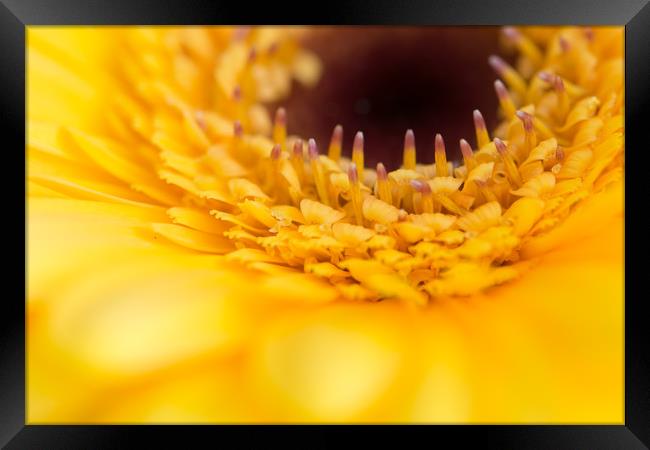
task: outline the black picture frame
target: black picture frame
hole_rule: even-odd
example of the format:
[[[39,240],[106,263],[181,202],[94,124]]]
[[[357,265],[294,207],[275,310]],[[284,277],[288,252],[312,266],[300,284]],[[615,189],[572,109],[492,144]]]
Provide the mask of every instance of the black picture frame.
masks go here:
[[[650,353],[644,331],[648,315],[644,314],[643,282],[647,277],[645,267],[634,260],[647,246],[648,224],[643,212],[643,202],[631,200],[645,189],[634,189],[631,180],[647,180],[640,157],[649,150],[642,144],[647,135],[646,119],[650,103],[650,6],[646,0],[622,0],[597,3],[585,0],[498,0],[475,2],[446,0],[433,3],[423,0],[400,2],[384,0],[365,3],[338,2],[304,3],[301,7],[273,2],[255,2],[253,7],[242,2],[183,0],[178,1],[132,0],[119,2],[104,0],[0,0],[0,113],[5,157],[13,156],[2,169],[5,186],[3,223],[16,227],[6,232],[18,255],[26,249],[17,236],[25,237],[25,180],[21,181],[26,162],[18,148],[25,144],[25,29],[29,25],[188,24],[292,24],[515,25],[528,24],[625,25],[626,148],[632,148],[626,155],[626,200],[638,207],[625,209],[626,233],[626,246],[625,313],[625,423],[620,425],[514,426],[268,426],[259,425],[217,426],[60,426],[26,425],[25,420],[25,303],[25,285],[18,282],[27,267],[17,263],[14,255],[6,255],[3,265],[12,289],[3,291],[0,319],[0,446],[13,449],[129,448],[137,441],[147,442],[146,448],[188,446],[187,439],[200,439],[210,446],[255,448],[269,445],[273,441],[309,448],[334,446],[334,441],[347,440],[352,433],[414,445],[421,441],[430,447],[451,438],[460,446],[469,443],[482,447],[505,448],[635,449],[650,447]],[[287,430],[293,432],[290,440],[284,435]]]

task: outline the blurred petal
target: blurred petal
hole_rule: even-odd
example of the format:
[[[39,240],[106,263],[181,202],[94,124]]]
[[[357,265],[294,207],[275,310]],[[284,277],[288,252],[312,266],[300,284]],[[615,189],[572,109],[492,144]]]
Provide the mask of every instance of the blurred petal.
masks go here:
[[[410,355],[405,349],[406,340],[404,322],[392,318],[401,311],[392,304],[370,309],[362,305],[338,304],[316,310],[296,311],[285,317],[278,318],[262,331],[252,350],[249,374],[264,406],[268,408],[271,420],[310,421],[354,421],[392,389],[399,388],[397,383]]]

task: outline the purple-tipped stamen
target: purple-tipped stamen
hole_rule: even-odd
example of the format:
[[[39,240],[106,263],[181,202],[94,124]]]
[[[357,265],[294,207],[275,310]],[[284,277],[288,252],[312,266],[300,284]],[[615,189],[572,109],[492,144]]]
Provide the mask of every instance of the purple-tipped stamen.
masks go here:
[[[499,154],[503,155],[507,154],[507,148],[505,144],[502,140],[498,138],[494,138],[494,143],[496,148],[499,153]]]
[[[570,45],[568,41],[562,36],[560,36],[559,39],[559,44],[561,51],[565,53],[569,51],[570,47]]]
[[[275,119],[275,123],[278,125],[286,125],[286,110],[282,107],[281,107],[276,110]]]
[[[234,136],[240,138],[243,136],[243,129],[242,125],[240,121],[235,121],[233,124]]]
[[[482,130],[486,130],[486,126],[485,121],[481,113],[477,108],[473,112],[473,118],[474,124],[476,129]]]
[[[405,134],[404,141],[404,149],[410,149],[415,148],[415,146],[414,133],[412,129],[408,129]]]
[[[446,154],[446,151],[443,136],[442,138],[441,134],[437,133],[435,136],[435,152],[439,154]]]
[[[331,138],[331,145],[336,145],[340,146],[342,142],[343,132],[343,127],[339,124],[334,127]]]
[[[379,162],[376,168],[377,180],[381,181],[385,181],[388,179],[388,175],[385,167],[383,163]]]
[[[358,176],[357,167],[355,163],[351,163],[348,168],[348,178],[350,182],[350,183],[355,184],[358,182]]]
[[[517,41],[521,38],[521,34],[516,28],[509,26],[505,27],[504,27],[502,31],[505,37],[511,40],[516,42]]]
[[[491,55],[488,59],[489,64],[497,74],[502,75],[508,67],[507,63],[501,58],[495,55]]]
[[[473,155],[473,151],[469,143],[464,139],[460,139],[459,143],[461,152],[463,157],[463,158],[468,159],[472,157]]]
[[[272,149],[270,155],[271,159],[276,160],[277,160],[280,158],[281,154],[281,147],[279,144],[275,144]]]
[[[429,194],[431,193],[431,189],[429,184],[427,182],[419,180],[411,180],[410,184],[414,190],[424,195]]]
[[[293,147],[293,152],[294,156],[298,158],[302,158],[303,156],[303,141],[299,139],[294,142]]]
[[[313,138],[308,140],[308,154],[310,159],[317,159],[319,156],[319,154],[317,146],[315,141]]]
[[[504,84],[500,80],[496,80],[494,83],[495,90],[497,95],[500,100],[506,100],[509,98],[509,94],[507,89]]]
[[[353,153],[355,152],[359,152],[359,151],[363,152],[364,142],[364,138],[363,133],[360,131],[356,133],[353,143]]]
[[[522,121],[525,131],[529,133],[533,131],[533,125],[532,116],[528,113],[524,111],[518,111],[514,114]]]
[[[235,86],[233,90],[232,97],[233,100],[237,102],[239,102],[240,101],[242,97],[242,93],[241,88],[240,86]]]

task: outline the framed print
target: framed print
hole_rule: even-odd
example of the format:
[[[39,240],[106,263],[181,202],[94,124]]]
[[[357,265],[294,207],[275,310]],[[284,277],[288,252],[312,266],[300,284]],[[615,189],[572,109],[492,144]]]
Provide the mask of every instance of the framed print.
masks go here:
[[[249,449],[291,432],[301,447],[326,446],[357,432],[382,438],[429,439],[441,436],[495,448],[648,448],[648,353],[643,331],[643,264],[628,261],[644,244],[643,200],[626,202],[642,190],[627,184],[645,178],[639,157],[648,96],[650,7],[643,0],[596,6],[581,2],[524,2],[373,4],[372,8],[332,5],[286,14],[277,6],[254,7],[208,2],[79,2],[5,1],[2,7],[3,70],[2,95],[8,172],[21,179],[7,189],[16,203],[7,206],[7,216],[25,221],[6,234],[12,244],[24,233],[25,283],[5,297],[1,444],[11,448],[123,448],[137,438],[175,447],[189,437],[232,440]]]

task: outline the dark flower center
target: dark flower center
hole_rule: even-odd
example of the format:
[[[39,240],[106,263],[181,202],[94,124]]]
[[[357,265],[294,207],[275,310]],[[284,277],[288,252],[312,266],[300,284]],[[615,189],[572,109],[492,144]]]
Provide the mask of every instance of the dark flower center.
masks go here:
[[[460,159],[458,140],[463,137],[475,146],[472,110],[481,109],[490,130],[496,125],[497,100],[493,90],[493,82],[497,78],[487,62],[488,55],[498,51],[498,27],[317,27],[305,40],[305,46],[316,52],[322,60],[324,69],[322,78],[316,88],[308,89],[296,85],[290,98],[282,103],[289,113],[289,133],[315,138],[322,151],[326,150],[334,126],[339,123],[345,128],[343,154],[349,156],[355,131],[363,131],[365,137],[366,165],[372,167],[381,160],[392,171],[401,165],[404,134],[409,127],[415,131],[418,162],[431,163],[434,157],[434,134],[440,132],[446,140],[449,159]]]

